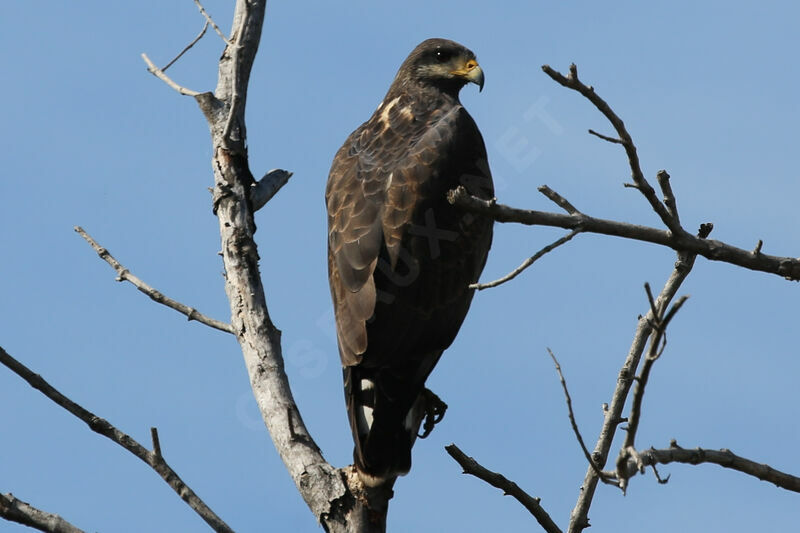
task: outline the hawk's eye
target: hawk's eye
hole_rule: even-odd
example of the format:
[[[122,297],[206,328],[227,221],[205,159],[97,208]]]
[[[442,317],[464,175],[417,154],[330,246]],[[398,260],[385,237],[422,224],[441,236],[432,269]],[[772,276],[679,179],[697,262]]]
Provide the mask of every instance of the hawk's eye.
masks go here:
[[[436,50],[435,53],[435,57],[437,61],[441,63],[450,60],[451,56],[452,56],[450,52],[445,50]]]

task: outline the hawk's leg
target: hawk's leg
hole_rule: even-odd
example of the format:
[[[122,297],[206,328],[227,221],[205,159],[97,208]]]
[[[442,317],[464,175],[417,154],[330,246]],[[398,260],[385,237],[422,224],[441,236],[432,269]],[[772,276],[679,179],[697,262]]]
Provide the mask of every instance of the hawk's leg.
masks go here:
[[[443,419],[448,406],[433,392],[426,388],[421,393],[424,404],[424,416],[423,433],[418,435],[419,438],[424,439],[431,433],[435,425]]]

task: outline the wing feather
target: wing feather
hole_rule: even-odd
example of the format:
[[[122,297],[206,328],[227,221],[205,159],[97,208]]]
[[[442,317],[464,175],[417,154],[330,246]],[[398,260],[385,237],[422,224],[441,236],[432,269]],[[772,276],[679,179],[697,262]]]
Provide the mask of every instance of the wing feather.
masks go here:
[[[428,196],[445,192],[429,190],[443,168],[443,163],[451,155],[456,125],[463,108],[457,105],[446,113],[434,111],[425,123],[416,120],[400,98],[383,118],[378,112],[351,135],[338,152],[331,168],[326,192],[329,226],[329,266],[341,357],[345,366],[359,363],[367,349],[367,323],[374,313],[376,304],[375,269],[385,248],[390,270],[397,268],[403,240],[421,203]]]

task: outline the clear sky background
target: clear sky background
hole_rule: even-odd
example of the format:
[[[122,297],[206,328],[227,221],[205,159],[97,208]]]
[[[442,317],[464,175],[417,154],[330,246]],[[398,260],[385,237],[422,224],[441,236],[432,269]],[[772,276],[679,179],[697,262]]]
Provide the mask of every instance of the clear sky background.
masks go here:
[[[714,237],[748,249],[763,238],[765,253],[800,256],[798,153],[798,5],[794,2],[552,2],[343,2],[270,2],[250,88],[247,112],[251,167],[256,175],[278,166],[295,172],[289,184],[257,217],[261,264],[271,315],[282,332],[287,371],[305,421],[329,461],[338,466],[350,463],[352,446],[345,413],[326,275],[324,185],[332,157],[347,135],[373,112],[407,53],[426,37],[457,39],[475,52],[487,76],[483,93],[466,86],[461,97],[484,134],[500,201],[520,207],[557,211],[535,188],[546,183],[590,215],[656,226],[661,224],[638,192],[621,186],[630,176],[623,150],[586,134],[587,128],[612,133],[602,116],[584,98],[553,83],[539,68],[546,63],[565,72],[570,62],[618,112],[635,138],[647,177],[667,168],[688,230],[711,220]],[[256,410],[236,340],[185,318],[114,280],[114,273],[71,229],[80,224],[134,273],[161,291],[218,319],[228,319],[216,221],[211,212],[210,143],[205,121],[192,98],[182,97],[146,72],[140,52],[162,66],[198,33],[203,22],[192,2],[1,2],[3,59],[0,210],[0,345],[74,399],[147,445],[151,425],[159,428],[164,455],[181,475],[236,531],[320,531],[285,471]],[[582,432],[592,448],[639,314],[647,311],[643,282],[661,289],[676,255],[658,246],[583,234],[507,285],[477,294],[467,321],[428,383],[451,407],[430,438],[416,443],[412,473],[398,481],[390,510],[390,531],[537,531],[537,524],[517,502],[462,472],[442,448],[451,442],[536,496],[564,528],[587,466],[569,425],[560,385],[545,348],[551,347],[561,360]],[[800,473],[798,409],[798,284],[700,258],[680,293],[692,296],[671,326],[668,348],[650,380],[638,445],[666,447],[672,437],[685,447],[727,448],[794,474]],[[0,368],[0,488],[92,532],[205,531],[205,525],[148,467],[62,410],[4,368]],[[668,465],[659,470],[672,479],[662,487],[650,474],[634,479],[627,496],[601,485],[591,511],[592,531],[707,532],[792,531],[800,519],[800,496],[717,466]],[[498,224],[484,281],[503,275],[563,232]],[[212,32],[168,72],[176,81],[196,90],[213,90],[222,43]],[[224,29],[229,28],[233,2],[209,1],[205,5]],[[0,532],[24,529],[0,521]]]

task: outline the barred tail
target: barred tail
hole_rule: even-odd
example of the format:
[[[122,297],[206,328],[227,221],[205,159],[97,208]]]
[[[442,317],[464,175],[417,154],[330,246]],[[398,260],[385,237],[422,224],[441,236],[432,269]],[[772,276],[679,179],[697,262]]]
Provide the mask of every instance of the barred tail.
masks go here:
[[[421,393],[423,384],[411,385],[394,375],[373,369],[354,366],[344,368],[344,378],[348,415],[354,441],[354,461],[364,483],[371,486],[377,486],[393,478],[407,473],[411,466],[411,450],[425,414],[424,398]]]

